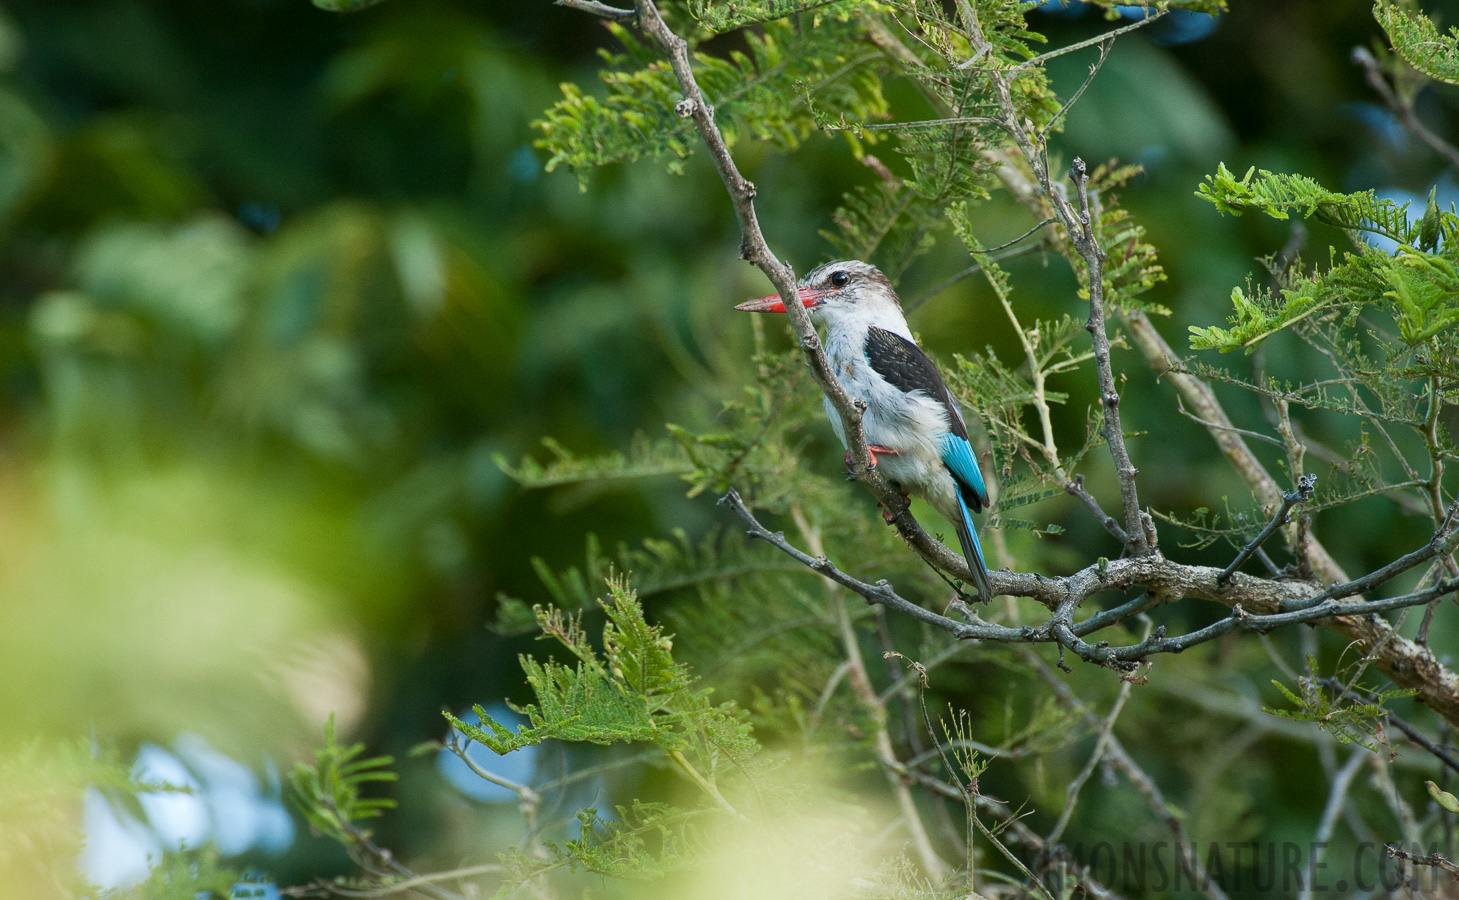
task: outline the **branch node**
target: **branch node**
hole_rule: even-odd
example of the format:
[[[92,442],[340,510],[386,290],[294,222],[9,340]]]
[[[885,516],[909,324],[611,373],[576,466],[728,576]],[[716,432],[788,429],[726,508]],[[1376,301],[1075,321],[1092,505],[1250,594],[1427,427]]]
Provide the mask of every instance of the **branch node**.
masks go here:
[[[676,103],[674,107],[675,114],[682,118],[688,118],[693,115],[697,105],[694,99],[686,97]]]

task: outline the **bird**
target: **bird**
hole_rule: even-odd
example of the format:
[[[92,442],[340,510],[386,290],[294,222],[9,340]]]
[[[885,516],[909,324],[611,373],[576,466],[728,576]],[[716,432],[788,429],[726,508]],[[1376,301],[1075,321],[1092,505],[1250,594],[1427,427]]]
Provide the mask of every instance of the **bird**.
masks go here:
[[[990,506],[987,486],[969,439],[963,415],[934,362],[919,348],[908,325],[897,294],[887,277],[877,267],[861,261],[830,261],[810,271],[798,283],[798,300],[825,332],[823,344],[836,379],[853,399],[866,403],[862,423],[874,466],[906,497],[910,492],[922,496],[954,526],[975,587],[984,601],[993,597],[983,553],[971,515]],[[739,303],[736,310],[761,313],[785,313],[785,305],[779,294]],[[823,401],[828,418],[843,446],[848,446],[842,419],[828,396]],[[851,465],[850,449],[846,450],[846,464]]]

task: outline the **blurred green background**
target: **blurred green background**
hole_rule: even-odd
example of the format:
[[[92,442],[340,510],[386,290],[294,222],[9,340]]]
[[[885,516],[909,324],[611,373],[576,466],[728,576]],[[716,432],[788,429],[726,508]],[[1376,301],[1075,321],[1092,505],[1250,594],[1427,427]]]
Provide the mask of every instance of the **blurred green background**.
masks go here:
[[[310,750],[328,713],[373,748],[396,753],[445,733],[439,710],[523,695],[516,654],[533,645],[487,631],[498,593],[543,600],[532,557],[557,568],[581,561],[589,531],[609,547],[681,529],[696,537],[727,523],[723,512],[670,477],[554,493],[520,491],[493,459],[538,455],[548,434],[579,455],[621,450],[670,421],[705,429],[749,377],[750,328],[729,306],[766,286],[737,256],[738,234],[719,180],[700,156],[678,177],[651,163],[599,170],[582,191],[570,173],[544,173],[530,124],[567,80],[591,84],[607,33],[594,19],[535,0],[399,0],[344,18],[297,0],[5,0],[0,6],[0,716],[0,754],[33,740],[87,736],[155,774],[236,787],[236,805],[201,814],[134,811],[150,832],[93,795],[84,814],[93,834],[130,834],[134,847],[201,835],[286,883],[346,868],[342,853],[304,835],[278,804],[277,771]],[[1440,161],[1408,140],[1347,61],[1350,49],[1380,36],[1367,3],[1241,2],[1224,18],[1178,17],[1120,41],[1057,143],[1070,155],[1140,161],[1148,170],[1122,197],[1147,228],[1170,278],[1153,295],[1175,313],[1161,328],[1182,349],[1186,325],[1223,322],[1231,288],[1291,237],[1280,222],[1218,217],[1193,189],[1218,164],[1302,172],[1337,190],[1376,188],[1397,196],[1459,193]],[[803,270],[828,257],[822,237],[843,190],[876,177],[833,135],[788,158],[749,144],[738,147],[773,248]],[[515,822],[511,808],[469,800],[425,758],[402,769],[408,804],[381,831],[399,851],[446,858],[491,850]],[[1157,405],[1130,404],[1133,426],[1170,436],[1136,445],[1149,505],[1181,509],[1244,493],[1196,427]],[[1010,330],[986,327],[991,296],[970,279],[925,305],[912,322],[934,352],[1015,348]],[[1063,265],[1030,255],[1009,265],[1030,316],[1071,312],[1072,279]],[[1423,539],[1423,524],[1384,520],[1370,544],[1340,548],[1353,565],[1380,563]],[[1030,21],[1060,45],[1110,26],[1078,6],[1034,12]],[[1053,568],[1073,568],[1104,544],[1095,524],[1070,515],[1066,539],[1042,551]],[[901,292],[915,297],[967,263],[950,239],[908,272]],[[1452,134],[1453,96],[1428,91],[1419,112],[1439,134]],[[985,223],[985,241],[999,244],[1028,226],[1010,205]],[[137,861],[84,857],[102,884],[136,877]],[[1071,54],[1051,66],[1057,86],[1076,87],[1090,59]],[[1136,356],[1123,354],[1134,392],[1157,390]],[[811,448],[814,465],[840,465],[826,434]],[[1232,394],[1234,416],[1260,417],[1254,401]],[[1314,230],[1309,259],[1340,237]]]

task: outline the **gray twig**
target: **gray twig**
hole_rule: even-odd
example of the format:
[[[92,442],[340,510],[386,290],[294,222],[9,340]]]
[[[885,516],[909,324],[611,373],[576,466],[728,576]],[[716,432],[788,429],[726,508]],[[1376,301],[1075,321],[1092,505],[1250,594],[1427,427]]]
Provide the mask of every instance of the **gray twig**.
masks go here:
[[[1087,264],[1089,280],[1090,315],[1086,327],[1093,339],[1104,421],[1102,430],[1115,466],[1122,498],[1127,544],[1137,556],[1153,551],[1140,518],[1140,509],[1135,480],[1138,471],[1132,464],[1125,444],[1119,410],[1119,395],[1115,386],[1110,356],[1110,344],[1105,324],[1103,280],[1105,253],[1096,240],[1088,202],[1087,169],[1083,160],[1076,157],[1072,166],[1071,175],[1079,200],[1078,222],[1070,221],[1067,203],[1051,193],[1056,209],[1065,210],[1066,225],[1076,248]]]
[[[635,10],[614,7],[596,0],[554,0],[554,4],[560,6],[598,16],[606,19],[622,21],[633,19],[637,16]]]
[[[1384,77],[1379,63],[1365,47],[1359,46],[1354,48],[1351,56],[1353,63],[1361,67],[1369,84],[1385,103],[1398,117],[1404,128],[1436,152],[1445,158],[1449,165],[1459,171],[1459,149],[1445,141],[1425,126],[1418,118],[1411,105],[1400,100]]]
[[[1436,852],[1426,856],[1422,856],[1403,850],[1395,844],[1387,844],[1385,849],[1389,856],[1429,867],[1437,868],[1459,879],[1459,866],[1453,862]]]
[[[980,263],[971,265],[949,277],[935,287],[912,300],[903,304],[906,312],[910,312],[959,282],[982,271],[984,265]],[[996,255],[992,259],[993,263],[1035,252],[1045,245],[1041,242],[1012,249]]]
[[[1049,224],[1057,220],[1053,217],[1047,217],[1016,237],[1004,243],[994,247],[969,252],[975,256],[995,253],[1013,246]]]
[[[1301,880],[1301,889],[1297,900],[1308,900],[1312,895],[1315,871],[1321,864],[1321,855],[1330,840],[1338,816],[1344,807],[1351,784],[1368,752],[1364,747],[1355,747],[1349,758],[1338,772],[1331,785],[1326,803],[1310,846],[1312,850],[1308,855],[1306,872]]]
[[[1086,40],[1071,44],[1032,58],[1016,66],[1012,71],[1017,72],[1043,63],[1053,58],[1091,46],[1108,42],[1119,36],[1144,27],[1166,15],[1169,10],[1160,10],[1141,20]],[[962,64],[960,68],[968,67],[977,57]]]
[[[1085,765],[1067,788],[1065,805],[1053,829],[1045,840],[1050,843],[1057,843],[1061,838],[1071,818],[1083,787],[1105,756],[1112,734],[1114,726],[1132,690],[1134,682],[1127,679],[1122,685],[1114,705],[1099,727],[1095,746]]]
[[[1308,500],[1315,488],[1316,476],[1311,473],[1299,477],[1296,490],[1282,493],[1282,504],[1274,516],[1252,541],[1242,547],[1235,558],[1218,577],[1218,583],[1225,583],[1245,561],[1279,528],[1287,522],[1288,515],[1293,507]]]
[[[1303,582],[1280,582],[1241,575],[1219,585],[1215,568],[1183,565],[1155,555],[1100,562],[1070,576],[1056,577],[1001,571],[989,574],[997,594],[1038,598],[1054,610],[1049,620],[1039,626],[1010,627],[984,621],[960,602],[955,604],[969,621],[961,622],[931,611],[903,597],[884,579],[872,585],[847,574],[824,556],[811,556],[790,544],[782,533],[769,531],[757,520],[736,490],[730,490],[719,502],[730,507],[749,528],[749,536],[766,542],[824,577],[857,593],[865,599],[952,634],[955,638],[1003,643],[1053,643],[1089,662],[1127,672],[1155,653],[1177,653],[1238,630],[1264,634],[1283,626],[1341,618],[1345,620],[1421,605],[1459,590],[1459,580],[1446,581],[1416,592],[1374,601],[1344,601],[1336,597],[1288,611],[1279,610],[1312,587]],[[1231,614],[1210,625],[1169,639],[1163,626],[1138,643],[1112,647],[1106,640],[1091,644],[1079,635],[1095,629],[1070,624],[1073,610],[1087,597],[1104,590],[1128,588],[1139,584],[1173,597],[1198,596],[1231,604]],[[1110,623],[1133,614],[1142,599],[1108,613]],[[1244,605],[1272,612],[1250,613]]]
[[[1129,535],[1116,520],[1102,509],[1097,501],[1084,486],[1084,479],[1082,474],[1078,474],[1072,479],[1066,482],[1064,486],[1065,491],[1081,500],[1105,529],[1123,545],[1129,545]]]

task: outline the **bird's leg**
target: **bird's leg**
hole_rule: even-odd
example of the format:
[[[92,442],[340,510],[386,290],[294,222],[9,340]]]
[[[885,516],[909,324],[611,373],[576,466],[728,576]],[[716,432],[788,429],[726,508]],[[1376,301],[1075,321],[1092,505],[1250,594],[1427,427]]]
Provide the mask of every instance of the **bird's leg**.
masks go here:
[[[868,444],[868,448],[871,458],[870,468],[876,468],[878,462],[877,455],[898,455],[901,451],[873,444]],[[856,476],[851,453],[848,448],[844,455],[844,463],[847,474],[847,480],[855,480]]]
[[[888,510],[879,502],[878,507],[882,509],[882,516],[887,524],[893,524],[896,518],[895,514]],[[904,505],[910,505],[910,495],[906,492],[901,492],[901,497]]]

